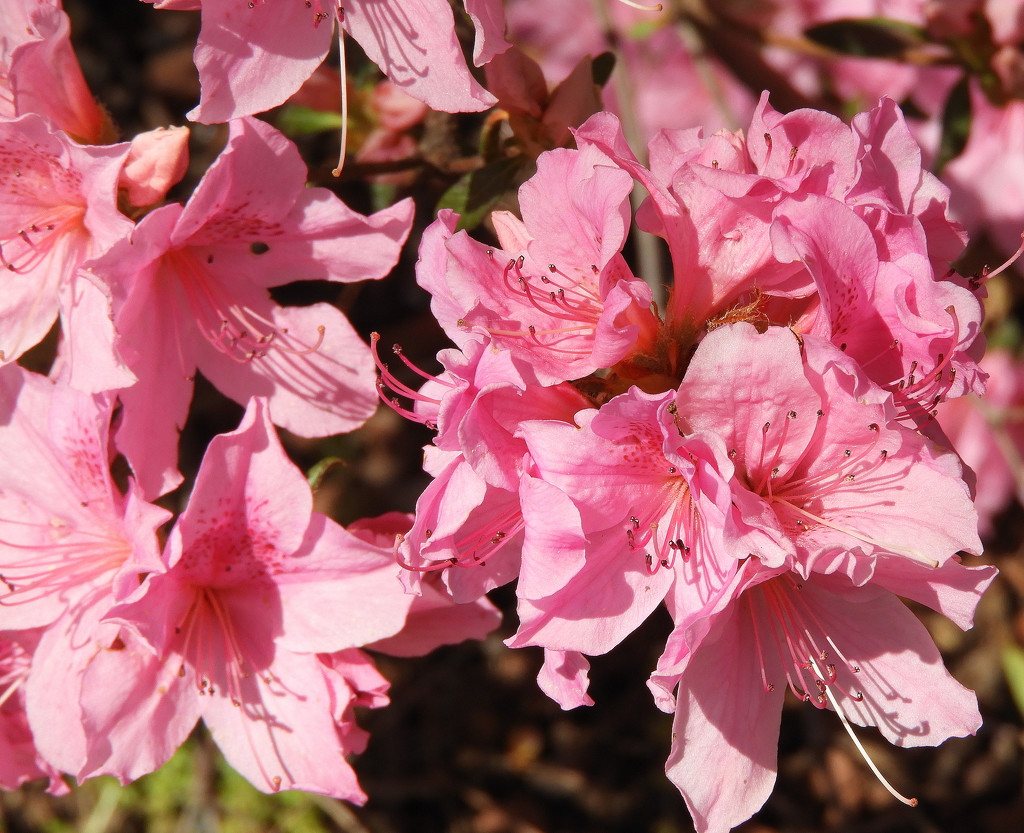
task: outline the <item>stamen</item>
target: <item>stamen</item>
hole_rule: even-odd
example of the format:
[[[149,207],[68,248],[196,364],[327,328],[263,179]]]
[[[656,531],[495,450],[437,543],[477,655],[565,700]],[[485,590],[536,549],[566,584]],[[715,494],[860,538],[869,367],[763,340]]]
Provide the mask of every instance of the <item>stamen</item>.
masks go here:
[[[324,342],[325,328],[322,324],[317,327],[317,337],[312,344],[304,344],[290,334],[287,328],[280,327],[272,320],[248,307],[239,305],[224,288],[220,280],[208,271],[208,267],[200,263],[193,250],[181,249],[168,254],[167,260],[180,279],[180,285],[200,332],[210,344],[226,356],[242,364],[264,358],[272,348],[276,352],[296,356],[309,355],[318,351]],[[293,346],[285,341],[284,337],[298,345]]]
[[[800,601],[800,597],[790,593],[802,587],[791,575],[783,575],[758,585],[745,594],[753,628],[756,649],[761,666],[762,681],[766,693],[774,690],[774,685],[767,679],[764,647],[760,631],[766,625],[770,630],[790,688],[796,697],[819,708],[830,704],[874,775],[895,798],[910,806],[917,806],[916,799],[906,797],[896,791],[880,772],[854,733],[847,717],[835,694],[834,688],[858,703],[864,699],[862,692],[851,693],[837,685],[837,666],[829,661],[829,651],[817,643],[814,634],[818,633],[838,655],[848,670],[856,675],[861,672],[860,666],[848,662],[810,606]],[[806,672],[814,672],[809,685]]]
[[[648,5],[639,3],[634,0],[619,0],[623,3],[628,6],[639,10],[657,12],[662,11],[663,5],[659,3]]]
[[[525,527],[525,522],[522,516],[521,507],[514,505],[483,523],[472,527],[472,530],[461,538],[454,538],[446,549],[454,554],[442,560],[420,565],[415,565],[403,561],[399,552],[400,545],[405,541],[405,536],[397,534],[393,549],[393,553],[397,564],[403,569],[417,573],[426,573],[439,571],[454,567],[466,568],[483,565],[501,549],[507,542],[515,538]],[[424,537],[429,540],[432,533],[428,530]]]
[[[1021,235],[1022,240],[1022,244],[1010,258],[995,270],[989,271],[988,267],[984,267],[980,276],[971,279],[970,282],[973,288],[976,288],[988,280],[1000,274],[1010,266],[1024,254],[1024,231]]]
[[[344,16],[343,9],[339,6],[337,11],[338,21],[337,27],[340,63],[341,87],[341,128],[339,159],[337,167],[333,169],[331,173],[335,178],[340,177],[344,166],[347,148],[348,120],[347,74],[346,63]]]
[[[908,798],[897,791],[882,774],[858,739],[838,702],[829,687],[826,685],[821,688],[824,694],[832,705],[842,724],[865,761],[878,780],[896,799],[909,806],[914,807],[918,806],[918,800],[912,797]],[[810,663],[816,673],[822,676],[813,657],[810,657]]]

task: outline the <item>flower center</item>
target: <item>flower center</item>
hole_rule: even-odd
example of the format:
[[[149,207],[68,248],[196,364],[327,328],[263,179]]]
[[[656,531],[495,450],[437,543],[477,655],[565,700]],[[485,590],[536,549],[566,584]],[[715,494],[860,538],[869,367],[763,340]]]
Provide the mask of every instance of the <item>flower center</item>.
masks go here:
[[[176,653],[183,659],[178,675],[186,676],[186,664],[194,671],[194,682],[198,696],[226,696],[233,706],[242,712],[241,724],[263,778],[274,791],[280,789],[282,779],[280,775],[271,775],[264,766],[260,746],[253,737],[254,723],[262,723],[271,734],[276,721],[262,699],[261,683],[272,693],[288,691],[286,687],[267,666],[266,662],[259,662],[246,652],[230,613],[216,591],[208,587],[193,587],[194,597],[184,617],[174,632],[178,636]]]
[[[264,358],[272,351],[299,357],[315,353],[324,341],[325,326],[318,326],[316,340],[306,343],[263,315],[230,296],[219,281],[202,265],[193,250],[181,249],[167,253],[167,263],[177,278],[201,335],[218,351],[240,363],[247,363]],[[207,257],[207,265],[213,264],[213,254]]]
[[[530,275],[523,271],[527,259],[522,255],[509,259],[502,270],[501,279],[513,304],[534,309],[538,315],[538,324],[529,324],[523,329],[475,325],[465,319],[459,319],[459,327],[469,330],[478,329],[492,337],[503,338],[522,338],[545,350],[562,355],[583,357],[589,355],[593,350],[591,341],[604,308],[602,300],[593,281],[585,276],[572,277],[554,263],[548,263],[547,274]],[[601,273],[596,264],[590,264],[590,270],[595,276]],[[487,256],[493,260],[494,251],[488,248]],[[581,338],[588,340],[580,344]]]
[[[770,503],[791,534],[798,534],[820,525],[850,536],[875,548],[907,557],[926,566],[938,567],[937,561],[915,550],[880,541],[856,528],[856,516],[829,505],[844,502],[835,500],[844,493],[861,493],[870,488],[876,473],[888,460],[888,450],[877,450],[881,437],[880,425],[873,423],[866,426],[868,434],[860,445],[843,449],[838,459],[824,460],[816,455],[811,459],[812,452],[828,446],[823,435],[826,428],[825,412],[818,408],[813,429],[793,462],[783,463],[790,432],[799,419],[795,410],[787,412],[772,449],[769,439],[773,423],[765,421],[761,433],[761,445],[756,466],[751,467],[746,460],[748,482],[752,490]],[[731,449],[728,456],[735,460],[738,456],[737,449]]]

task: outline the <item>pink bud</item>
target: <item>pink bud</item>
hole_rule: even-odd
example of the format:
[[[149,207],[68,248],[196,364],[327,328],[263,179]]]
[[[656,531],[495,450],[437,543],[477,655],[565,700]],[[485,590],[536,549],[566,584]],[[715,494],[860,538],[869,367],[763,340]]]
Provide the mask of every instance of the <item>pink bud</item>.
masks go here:
[[[187,127],[156,128],[136,136],[131,143],[131,147],[119,180],[119,187],[127,190],[130,202],[136,206],[146,206],[154,204],[163,198],[170,187],[179,181],[185,173],[188,163],[188,141],[189,131]]]

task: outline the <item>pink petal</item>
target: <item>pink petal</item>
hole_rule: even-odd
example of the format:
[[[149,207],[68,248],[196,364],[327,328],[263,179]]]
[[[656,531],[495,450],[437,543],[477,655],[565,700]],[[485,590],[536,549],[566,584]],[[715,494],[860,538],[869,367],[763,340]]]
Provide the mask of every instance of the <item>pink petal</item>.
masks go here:
[[[724,833],[757,812],[769,796],[776,780],[778,735],[785,688],[780,685],[766,693],[760,673],[761,661],[749,616],[725,614],[698,649],[680,677],[673,728],[673,742],[665,772],[682,792],[698,833]]]
[[[125,638],[116,649],[100,650],[90,663],[82,679],[82,722],[88,741],[88,756],[79,774],[80,778],[114,774],[123,784],[156,770],[168,760],[191,733],[200,715],[192,681],[178,676],[181,658],[174,655],[161,659],[151,647],[138,638]]]
[[[314,655],[279,651],[271,666],[263,672],[241,680],[241,695],[237,706],[223,690],[201,701],[203,717],[215,741],[229,763],[259,789],[267,793],[295,789],[324,794],[359,803],[366,799],[344,757],[348,750],[343,747],[332,711],[333,693],[326,683],[320,660]]]
[[[312,11],[302,3],[255,3],[252,7],[229,0],[202,0],[202,27],[195,52],[195,62],[200,74],[202,93],[200,104],[187,115],[191,120],[206,123],[225,122],[234,117],[261,112],[282,103],[299,88],[320,64],[327,53],[334,28],[333,19],[314,27]]]
[[[369,0],[351,0],[344,8],[344,27],[394,84],[435,109],[451,112],[472,112],[486,109],[496,102],[494,97],[481,87],[470,74],[455,34],[453,13],[447,0],[403,0],[399,3],[392,0],[382,3]]]
[[[591,706],[595,701],[586,693],[589,685],[588,671],[591,665],[582,654],[577,652],[567,652],[545,649],[543,665],[537,679],[538,685],[543,692],[560,705],[563,710],[569,710],[581,706]]]

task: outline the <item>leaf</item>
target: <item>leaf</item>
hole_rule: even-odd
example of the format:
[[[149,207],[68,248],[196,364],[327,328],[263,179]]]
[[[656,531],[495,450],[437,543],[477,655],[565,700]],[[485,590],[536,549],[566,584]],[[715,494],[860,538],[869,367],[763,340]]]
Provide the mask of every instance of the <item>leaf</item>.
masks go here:
[[[312,134],[340,129],[343,124],[343,119],[340,113],[320,111],[297,105],[284,107],[278,117],[278,128],[286,134],[292,136]]]
[[[805,31],[805,36],[814,42],[840,53],[851,56],[879,58],[897,58],[910,48],[919,46],[926,41],[924,30],[910,24],[878,17],[880,18],[834,20],[812,27]]]
[[[346,465],[346,461],[341,458],[332,456],[321,460],[311,467],[307,474],[307,480],[311,489],[315,491],[320,487],[327,472],[336,465]]]
[[[1010,644],[1005,647],[1002,654],[1003,669],[1010,690],[1019,712],[1024,716],[1024,649],[1016,645]]]
[[[505,195],[515,186],[519,172],[525,162],[522,157],[499,160],[462,176],[440,198],[436,209],[449,208],[461,215],[458,225],[458,230],[469,230],[477,227],[498,202]]]

